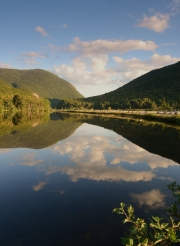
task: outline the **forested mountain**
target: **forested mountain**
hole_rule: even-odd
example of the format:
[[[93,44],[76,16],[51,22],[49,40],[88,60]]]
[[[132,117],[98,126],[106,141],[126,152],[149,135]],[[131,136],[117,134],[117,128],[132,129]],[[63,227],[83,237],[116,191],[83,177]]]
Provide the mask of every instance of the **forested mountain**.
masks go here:
[[[54,102],[58,99],[73,98],[82,98],[83,96],[77,91],[75,87],[65,80],[64,80],[60,78],[56,75],[48,71],[42,70],[43,69],[24,70],[10,69],[0,68],[0,79],[2,79],[9,84],[16,88],[30,90],[35,93],[42,97],[49,99]]]
[[[43,98],[39,97],[39,95],[28,90],[24,90],[12,87],[12,86],[7,84],[7,83],[0,79],[0,112],[9,111],[40,111],[49,110],[50,106],[50,105],[49,101]]]
[[[164,108],[180,106],[180,61],[178,63],[171,65],[158,69],[152,71],[135,79],[121,87],[111,92],[102,95],[81,99],[83,100],[76,100],[76,102],[68,101],[61,102],[60,107],[74,107],[78,105],[77,107],[82,108],[91,108],[106,109],[109,107],[116,109],[129,109],[134,108],[136,109],[141,108],[145,108],[154,109],[160,106]]]

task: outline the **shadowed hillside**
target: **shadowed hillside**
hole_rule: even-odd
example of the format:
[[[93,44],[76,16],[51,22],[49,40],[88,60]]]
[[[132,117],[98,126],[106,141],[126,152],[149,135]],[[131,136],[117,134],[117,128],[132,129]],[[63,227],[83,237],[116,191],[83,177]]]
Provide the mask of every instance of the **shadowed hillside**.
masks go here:
[[[24,70],[10,69],[0,68],[0,78],[1,78],[6,82],[11,85],[15,88],[30,90],[35,93],[36,93],[40,96],[51,100],[56,106],[57,102],[56,99],[75,98],[82,98],[83,96],[77,91],[75,87],[65,80],[64,80],[60,78],[56,75],[48,71],[42,70],[43,69]]]
[[[159,69],[153,70],[135,79],[121,87],[111,92],[98,96],[94,97],[86,98],[87,101],[95,100],[104,101],[109,101],[113,102],[124,100],[128,98],[129,99],[144,98],[148,98],[158,103],[160,99],[165,98],[169,103],[175,102],[179,99],[180,95],[180,62],[169,66],[167,66]]]
[[[149,109],[154,110],[159,109],[161,110],[165,109],[180,108],[180,61],[178,63],[158,69],[152,71],[135,79],[121,87],[111,92],[107,93],[97,96],[75,100],[70,99],[61,101],[58,108],[84,109],[82,108],[106,109],[110,108],[115,109]]]

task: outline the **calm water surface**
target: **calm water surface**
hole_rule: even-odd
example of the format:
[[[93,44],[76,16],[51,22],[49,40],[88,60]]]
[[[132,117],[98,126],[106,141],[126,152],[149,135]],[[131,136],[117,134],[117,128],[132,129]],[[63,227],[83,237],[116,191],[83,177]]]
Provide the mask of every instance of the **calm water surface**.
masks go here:
[[[34,127],[25,130],[9,131],[0,136],[0,239],[2,246],[57,245],[87,246],[94,245],[102,246],[111,245],[120,245],[120,239],[123,235],[122,216],[112,213],[113,207],[118,207],[120,202],[133,205],[137,215],[146,218],[155,215],[163,214],[164,208],[170,204],[172,200],[171,194],[167,190],[167,184],[179,180],[180,167],[178,163],[159,155],[154,154],[135,144],[116,132],[102,127],[80,122],[65,121],[57,119],[41,124],[34,124]],[[120,121],[117,127],[122,128]]]

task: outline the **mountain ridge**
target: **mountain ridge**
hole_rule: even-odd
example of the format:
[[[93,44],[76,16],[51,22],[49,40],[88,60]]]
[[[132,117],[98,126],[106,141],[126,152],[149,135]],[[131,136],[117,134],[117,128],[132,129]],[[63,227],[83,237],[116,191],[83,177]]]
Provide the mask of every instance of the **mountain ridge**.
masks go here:
[[[176,108],[180,109],[180,62],[157,69],[151,71],[135,79],[113,91],[101,95],[90,97],[84,98],[76,100],[62,100],[59,105],[59,108],[84,109],[82,108],[97,109],[149,109],[153,110],[160,109],[170,109]]]
[[[179,97],[178,94],[180,95],[180,61],[177,63],[160,68],[152,70],[149,72],[135,79],[113,91],[97,96],[85,98],[84,100],[90,101],[94,99],[106,100],[108,97],[113,95],[117,97],[118,96],[122,98],[134,99],[135,98],[144,98],[148,97],[149,98],[157,103],[159,99],[161,99],[164,97],[167,101],[172,102],[177,101]],[[163,83],[162,79],[166,79],[166,83]]]
[[[16,88],[22,89],[29,90],[36,93],[40,96],[48,99],[52,102],[54,102],[59,99],[72,98],[74,99],[79,98],[83,98],[83,95],[79,93],[73,85],[67,81],[48,71],[41,69],[28,69],[22,70],[16,69],[0,68],[0,78],[2,79],[8,84]]]

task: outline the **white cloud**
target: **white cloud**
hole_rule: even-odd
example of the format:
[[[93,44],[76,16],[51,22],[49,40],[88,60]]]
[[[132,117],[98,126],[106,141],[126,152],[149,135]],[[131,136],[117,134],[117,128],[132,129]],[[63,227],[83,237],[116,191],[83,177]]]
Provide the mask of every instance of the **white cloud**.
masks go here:
[[[109,82],[113,77],[118,75],[118,74],[115,70],[106,68],[106,67],[108,60],[108,56],[106,55],[101,55],[103,56],[93,57],[95,58],[84,59],[79,57],[74,59],[73,62],[72,66],[69,66],[65,64],[63,64],[54,68],[55,73],[64,78],[72,82],[76,83],[77,80],[79,85],[80,84],[105,84]]]
[[[43,188],[47,183],[48,182],[41,181],[36,185],[32,186],[32,188],[34,191],[38,191],[43,189]]]
[[[117,40],[113,41],[109,40],[105,40],[99,39],[101,40],[88,41],[84,42],[82,41],[77,37],[75,38],[74,39],[74,43],[64,47],[64,51],[71,52],[77,52],[84,56],[89,57],[97,56],[98,55],[102,55],[110,53],[117,52],[122,53],[134,50],[155,50],[158,46],[152,41],[132,40],[122,41],[124,40]]]
[[[27,166],[35,166],[43,163],[43,160],[34,160],[35,156],[34,154],[28,153],[23,157],[24,161],[19,164],[21,164]]]
[[[114,56],[113,58],[119,65],[117,69],[118,70],[121,77],[121,81],[125,83],[130,81],[152,70],[160,68],[177,62],[180,61],[180,57],[171,57],[170,55],[166,55],[162,56],[157,54],[155,54],[151,56],[149,60],[145,61],[135,58],[133,58],[129,60],[125,60],[118,56]]]
[[[155,168],[167,168],[171,166],[179,165],[172,161],[162,157],[150,153],[120,136],[116,135],[113,137],[96,136],[96,132],[94,135],[84,135],[84,131],[82,134],[78,135],[76,134],[65,140],[61,143],[59,143],[51,147],[53,151],[62,155],[68,155],[74,165],[50,165],[44,171],[48,174],[59,172],[69,175],[72,181],[75,182],[79,179],[82,178],[99,181],[101,180],[112,181],[118,181],[122,180],[126,181],[137,182],[141,180],[145,181],[149,181],[154,178],[158,178],[155,173]],[[151,168],[147,171],[141,171],[127,170],[120,165],[125,162],[135,166],[138,163],[144,163],[145,167],[147,165]],[[107,161],[105,155],[112,156],[112,159]]]
[[[144,205],[148,205],[152,209],[156,209],[160,207],[164,207],[165,206],[165,202],[164,200],[166,196],[167,195],[162,194],[159,189],[153,189],[153,190],[139,194],[134,194],[132,193],[130,194],[132,198],[134,198],[140,205],[140,206]]]
[[[39,53],[31,51],[32,52],[24,52],[22,55],[21,60],[22,60],[28,64],[33,64],[37,63],[36,58],[45,58],[45,55],[43,55]]]
[[[75,85],[79,91],[86,96],[92,96],[83,93],[83,86],[86,90],[86,93],[89,93],[101,94],[111,90],[113,90],[134,79],[154,69],[160,68],[177,62],[180,60],[180,57],[171,57],[170,55],[166,55],[162,56],[155,53],[155,54],[151,56],[149,60],[144,61],[139,59],[135,57],[129,60],[125,60],[119,56],[114,56],[113,59],[117,64],[113,67],[108,68],[108,56],[106,55],[96,56],[92,58],[87,58],[79,57],[74,59],[72,65],[63,64],[59,66],[54,67],[54,72],[65,79],[66,79]],[[91,92],[91,84],[98,86],[97,90]],[[87,92],[87,87],[90,88]]]
[[[137,27],[144,27],[148,29],[152,30],[156,32],[162,32],[169,27],[169,23],[170,17],[168,14],[157,13],[154,15],[149,17],[145,16],[144,17],[143,19],[138,22]]]
[[[38,25],[35,29],[36,32],[38,32],[43,36],[48,36],[48,34],[45,29],[39,26]]]
[[[3,68],[10,68],[12,67],[8,64],[0,62],[0,67]]]

